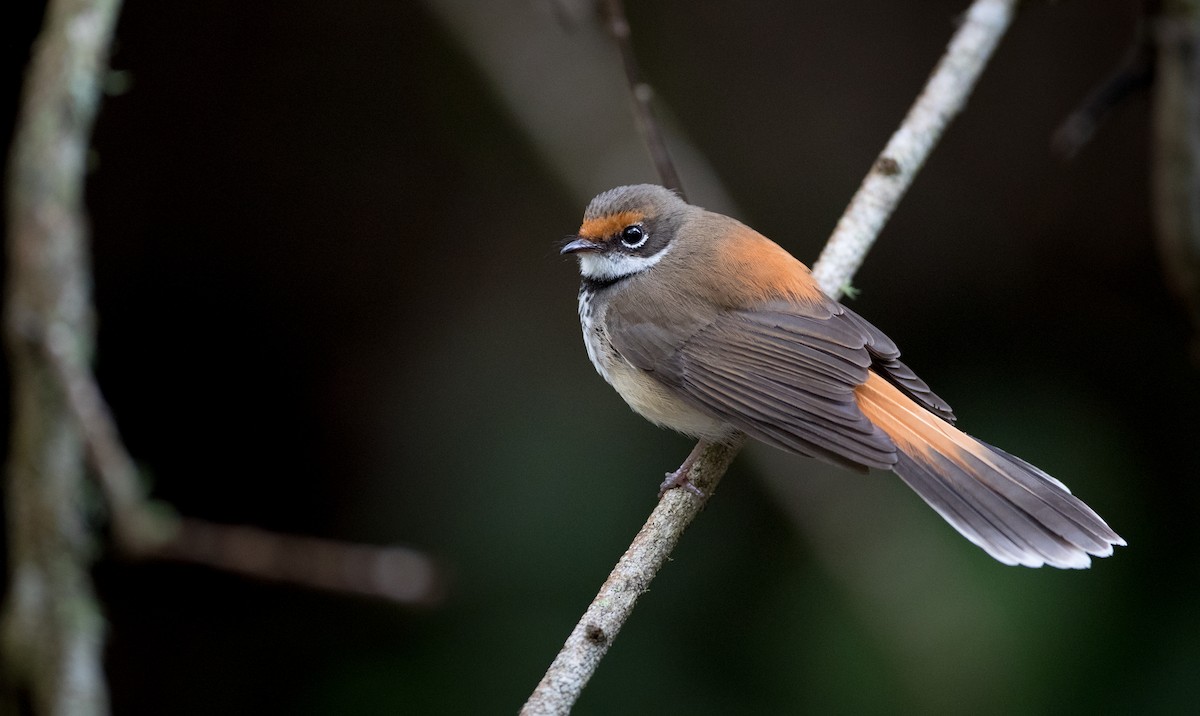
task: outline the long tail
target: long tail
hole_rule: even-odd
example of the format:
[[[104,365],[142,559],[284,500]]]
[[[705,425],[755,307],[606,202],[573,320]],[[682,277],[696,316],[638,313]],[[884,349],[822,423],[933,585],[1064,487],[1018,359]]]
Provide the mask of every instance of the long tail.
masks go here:
[[[1034,567],[1085,568],[1091,565],[1089,556],[1106,557],[1112,554],[1114,545],[1125,545],[1125,541],[1063,484],[1031,464],[968,436],[920,407],[885,380],[872,372],[867,382],[856,389],[857,404],[866,416],[889,436],[899,449],[894,471],[962,535],[1005,564]]]

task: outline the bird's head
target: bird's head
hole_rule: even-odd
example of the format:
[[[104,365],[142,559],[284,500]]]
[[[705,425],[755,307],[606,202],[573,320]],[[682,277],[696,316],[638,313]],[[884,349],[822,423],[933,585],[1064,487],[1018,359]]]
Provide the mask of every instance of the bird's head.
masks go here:
[[[595,197],[588,206],[578,233],[568,238],[560,253],[577,255],[580,262],[580,272],[585,279],[602,282],[613,282],[648,270],[668,254],[688,212],[695,209],[670,190],[657,185],[642,184],[617,187]]]

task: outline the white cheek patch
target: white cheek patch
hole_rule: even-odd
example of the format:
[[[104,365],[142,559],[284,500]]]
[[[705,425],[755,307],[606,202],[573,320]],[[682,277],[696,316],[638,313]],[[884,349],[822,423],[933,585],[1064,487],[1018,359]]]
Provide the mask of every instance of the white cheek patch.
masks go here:
[[[629,255],[617,252],[612,252],[604,254],[586,253],[579,254],[580,266],[580,273],[586,278],[603,281],[623,278],[646,270],[656,264],[667,254],[671,247],[669,245],[653,255],[646,257]]]

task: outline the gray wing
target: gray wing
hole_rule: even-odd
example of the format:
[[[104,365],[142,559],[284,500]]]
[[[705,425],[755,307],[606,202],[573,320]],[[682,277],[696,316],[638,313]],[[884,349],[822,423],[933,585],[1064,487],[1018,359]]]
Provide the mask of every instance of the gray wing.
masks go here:
[[[873,368],[935,414],[952,417],[948,407],[898,359],[899,352],[889,339],[860,317],[835,302],[802,305],[778,300],[751,309],[726,311],[704,324],[657,320],[653,306],[609,312],[610,336],[615,347],[625,359],[676,390],[693,405],[761,441],[783,449],[860,470],[870,467],[890,469],[897,459],[892,441],[863,415],[856,402],[854,390]]]
[[[949,404],[934,393],[927,384],[916,375],[909,367],[899,360],[900,352],[896,344],[881,331],[847,307],[838,304],[842,312],[842,318],[851,322],[862,330],[867,339],[866,347],[873,359],[872,369],[926,409],[943,420],[954,424],[956,418]]]

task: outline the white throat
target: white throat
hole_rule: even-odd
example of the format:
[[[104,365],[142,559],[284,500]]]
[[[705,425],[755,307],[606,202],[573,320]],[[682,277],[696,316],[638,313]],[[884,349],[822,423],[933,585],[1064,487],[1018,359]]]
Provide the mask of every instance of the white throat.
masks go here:
[[[609,281],[623,278],[646,270],[659,262],[672,248],[668,245],[652,256],[644,257],[612,252],[606,254],[584,253],[579,253],[580,273],[585,278],[600,281]]]

